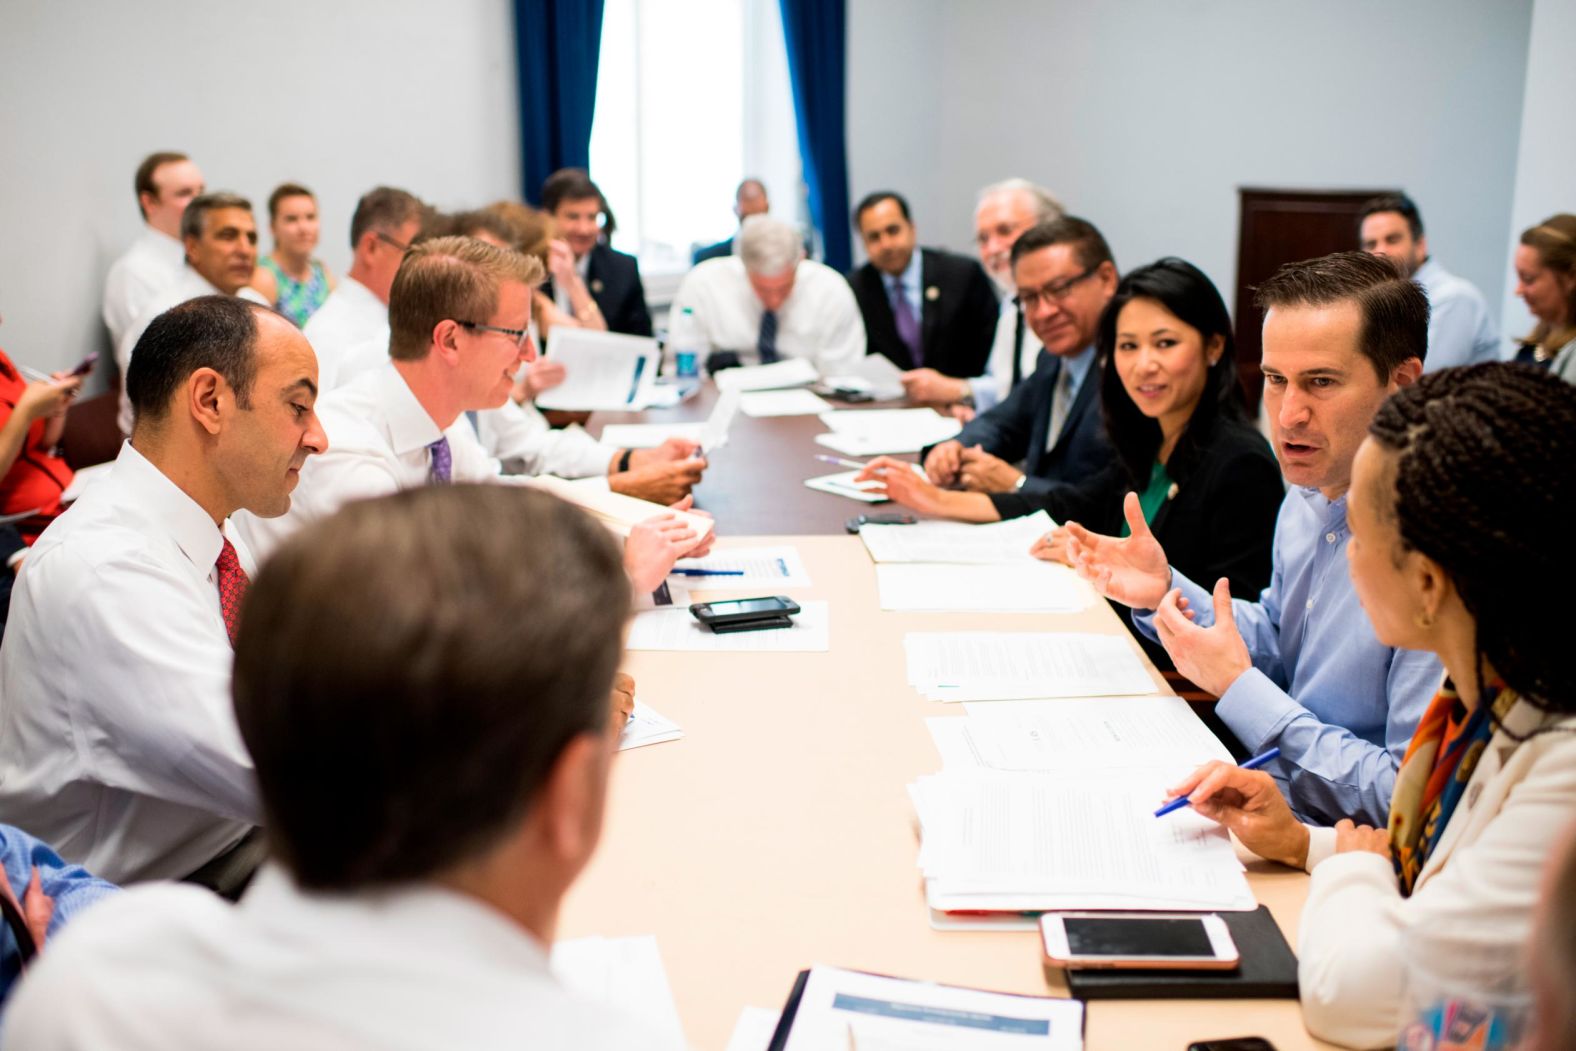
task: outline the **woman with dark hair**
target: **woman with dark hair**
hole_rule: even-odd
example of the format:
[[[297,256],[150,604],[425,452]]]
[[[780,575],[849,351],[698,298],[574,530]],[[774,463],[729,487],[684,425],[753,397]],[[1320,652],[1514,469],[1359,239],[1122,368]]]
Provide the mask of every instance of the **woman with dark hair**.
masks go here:
[[[1409,963],[1441,968],[1460,958],[1515,960],[1529,932],[1544,862],[1557,832],[1576,816],[1576,666],[1568,659],[1568,624],[1534,597],[1561,598],[1576,592],[1576,565],[1564,547],[1569,523],[1576,514],[1576,476],[1560,467],[1576,455],[1576,389],[1537,369],[1511,364],[1486,364],[1431,373],[1385,402],[1356,456],[1349,499],[1349,564],[1354,587],[1379,639],[1387,645],[1438,653],[1448,675],[1417,729],[1397,777],[1387,831],[1340,821],[1332,830],[1298,823],[1271,774],[1211,762],[1176,787],[1200,814],[1228,826],[1251,851],[1312,872],[1299,943],[1301,993],[1307,1027],[1317,1036],[1350,1046],[1391,1046],[1402,1024],[1403,980]]]

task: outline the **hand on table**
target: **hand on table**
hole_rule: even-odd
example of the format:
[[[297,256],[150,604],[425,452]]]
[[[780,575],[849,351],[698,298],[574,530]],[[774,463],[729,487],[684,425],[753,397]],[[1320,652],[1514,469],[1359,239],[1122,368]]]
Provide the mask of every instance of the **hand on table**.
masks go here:
[[[669,505],[672,510],[686,513],[713,521],[713,527],[704,534],[695,545],[683,554],[684,558],[701,558],[709,554],[717,537],[713,516],[708,512],[695,508],[693,495],[687,495],[681,499]]]
[[[665,505],[669,505],[688,496],[693,486],[699,483],[708,463],[703,457],[685,460],[654,462],[609,476],[608,483],[612,491]]]
[[[561,362],[540,358],[527,366],[525,371],[516,383],[514,394],[517,403],[525,403],[533,401],[542,393],[563,383],[567,374],[566,368]]]
[[[888,456],[879,456],[869,462],[856,476],[856,481],[880,483],[867,489],[870,493],[885,496],[903,506],[929,515],[946,515],[948,511],[945,492],[916,473],[910,463]]]
[[[1161,643],[1173,660],[1179,673],[1209,693],[1220,696],[1252,665],[1251,658],[1235,622],[1228,580],[1220,577],[1213,591],[1214,624],[1206,629],[1192,622],[1193,614],[1177,589],[1168,592],[1156,608],[1154,621]]]
[[[1307,857],[1309,837],[1307,828],[1295,817],[1273,778],[1263,771],[1249,770],[1212,759],[1167,792],[1168,798],[1187,795],[1192,808],[1201,815],[1226,827],[1250,850],[1259,856],[1298,868],[1304,867]]]
[[[615,735],[622,732],[633,712],[635,684],[632,677],[622,672],[615,673],[611,692],[612,714],[612,724]]]
[[[1058,527],[1046,533],[1035,541],[1030,549],[1031,556],[1044,561],[1071,564],[1071,560],[1068,552],[1069,534],[1065,527]]]
[[[979,445],[962,448],[958,479],[964,488],[970,491],[985,493],[999,493],[1012,491],[1024,473],[1005,461],[983,450]]]
[[[932,447],[923,464],[927,476],[932,483],[938,486],[950,486],[957,483],[959,471],[961,467],[963,446],[956,439],[939,443]]]
[[[1364,825],[1358,825],[1350,819],[1343,819],[1335,825],[1336,837],[1335,853],[1356,852],[1369,852],[1379,855],[1388,861],[1392,860],[1391,840],[1388,830]]]
[[[697,456],[701,448],[699,443],[682,437],[670,437],[659,446],[649,449],[641,449],[631,450],[630,466],[639,466],[645,464],[687,460]]]
[[[697,546],[698,536],[690,526],[675,514],[665,513],[637,523],[631,530],[625,544],[624,565],[635,590],[642,593],[654,592],[663,584],[677,560],[687,555]]]
[[[906,397],[910,402],[948,405],[957,402],[968,396],[970,389],[966,381],[947,376],[932,368],[918,368],[902,372],[901,378]]]
[[[1069,563],[1105,597],[1136,609],[1156,609],[1170,587],[1171,571],[1164,551],[1145,521],[1137,495],[1129,492],[1124,499],[1124,511],[1130,530],[1130,537],[1116,538],[1094,533],[1072,521],[1067,523]]]

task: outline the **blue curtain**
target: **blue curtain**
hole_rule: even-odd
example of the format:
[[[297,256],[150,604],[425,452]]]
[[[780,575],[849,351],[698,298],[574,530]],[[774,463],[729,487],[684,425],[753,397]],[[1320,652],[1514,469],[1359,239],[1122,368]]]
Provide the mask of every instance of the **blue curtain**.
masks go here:
[[[539,203],[540,188],[548,175],[563,167],[589,168],[589,148],[595,100],[604,0],[514,0],[517,75],[523,160],[523,195],[526,200]]]
[[[845,91],[846,69],[846,0],[779,0],[784,28],[799,138],[812,222],[821,235],[826,265],[845,273],[852,263],[846,145]]]

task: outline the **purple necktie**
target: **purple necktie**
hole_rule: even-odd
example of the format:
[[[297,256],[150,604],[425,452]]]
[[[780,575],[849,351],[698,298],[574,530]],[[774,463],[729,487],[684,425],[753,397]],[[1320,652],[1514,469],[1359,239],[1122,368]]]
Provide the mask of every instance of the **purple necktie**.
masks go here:
[[[919,324],[912,311],[909,301],[900,281],[894,280],[890,287],[890,300],[897,333],[909,350],[911,362],[916,368],[922,364],[922,354]]]
[[[429,466],[429,485],[449,485],[452,477],[452,456],[447,437],[446,436],[426,445],[430,455]]]

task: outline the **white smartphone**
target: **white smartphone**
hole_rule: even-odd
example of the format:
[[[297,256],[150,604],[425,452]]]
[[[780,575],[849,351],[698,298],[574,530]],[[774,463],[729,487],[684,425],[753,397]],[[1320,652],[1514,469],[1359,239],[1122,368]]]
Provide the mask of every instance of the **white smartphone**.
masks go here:
[[[1071,969],[1105,968],[1230,970],[1236,967],[1240,957],[1223,918],[1213,914],[1122,913],[1110,912],[1065,912],[1043,914],[1040,923],[1045,955],[1053,965]]]

